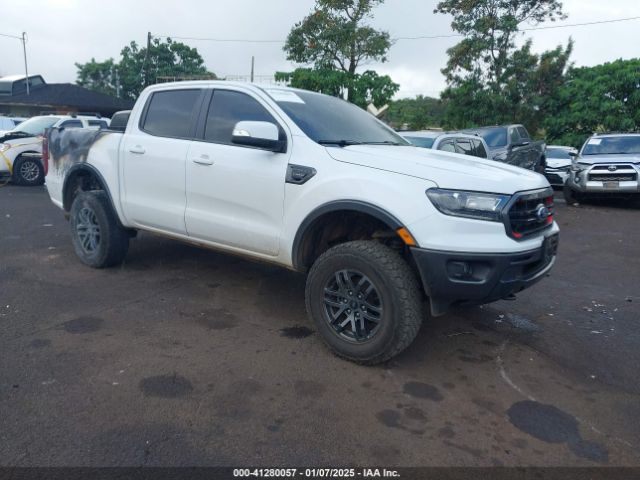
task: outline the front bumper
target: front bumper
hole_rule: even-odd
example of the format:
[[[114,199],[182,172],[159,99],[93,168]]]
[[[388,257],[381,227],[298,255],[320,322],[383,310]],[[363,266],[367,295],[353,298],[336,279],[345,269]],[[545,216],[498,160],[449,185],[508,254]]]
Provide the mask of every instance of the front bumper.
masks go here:
[[[552,269],[556,258],[559,235],[553,234],[545,239],[541,248],[524,252],[504,254],[490,254],[440,251],[416,248],[412,249],[413,258],[421,276],[425,292],[430,298],[432,316],[443,315],[451,307],[457,305],[473,305],[484,304],[499,300],[519,292],[541,280]]]
[[[545,169],[545,176],[549,182],[553,186],[563,186],[569,177],[569,167],[557,168],[547,166]]]

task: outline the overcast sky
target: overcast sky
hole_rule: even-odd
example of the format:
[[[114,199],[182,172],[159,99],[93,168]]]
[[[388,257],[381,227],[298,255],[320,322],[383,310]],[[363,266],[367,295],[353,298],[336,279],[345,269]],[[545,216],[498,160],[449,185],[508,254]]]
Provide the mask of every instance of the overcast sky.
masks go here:
[[[283,40],[294,23],[304,17],[313,8],[314,0],[249,0],[235,1],[213,0],[126,0],[93,1],[89,0],[32,0],[28,2],[2,0],[1,34],[19,35],[26,30],[29,40],[27,46],[29,72],[42,74],[49,83],[74,82],[76,78],[75,62],[85,62],[91,59],[102,60],[112,57],[118,59],[120,50],[132,40],[145,43],[147,30],[157,35],[235,39]],[[626,22],[529,32],[525,34],[533,38],[535,51],[542,51],[566,43],[570,35],[575,41],[573,60],[577,66],[589,66],[621,58],[627,59],[640,56],[640,19]],[[421,95],[437,96],[444,86],[444,79],[440,72],[447,60],[446,49],[458,42],[456,38],[397,41],[390,51],[388,63],[365,66],[391,76],[401,87],[398,97]],[[207,68],[220,76],[249,74],[251,55],[256,56],[256,75],[271,75],[278,70],[288,70],[296,67],[287,62],[280,43],[221,43],[185,40],[184,42],[198,49],[205,61]],[[373,26],[389,31],[392,37],[447,34],[451,32],[449,16],[432,14],[437,0],[387,0],[374,13]],[[564,0],[565,12],[570,16],[564,23],[579,23],[629,17],[640,16],[640,0]],[[17,40],[0,36],[0,75],[24,73],[21,43]]]

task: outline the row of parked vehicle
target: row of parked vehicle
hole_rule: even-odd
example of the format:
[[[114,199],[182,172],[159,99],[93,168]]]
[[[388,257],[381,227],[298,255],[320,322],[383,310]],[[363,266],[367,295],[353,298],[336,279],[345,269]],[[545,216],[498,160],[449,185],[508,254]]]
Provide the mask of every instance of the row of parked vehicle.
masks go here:
[[[619,133],[595,134],[588,139],[580,150],[567,146],[547,146],[543,141],[533,141],[523,125],[506,125],[502,126],[485,127],[457,132],[423,131],[417,132],[401,132],[402,136],[418,147],[429,148],[494,160],[543,173],[552,186],[562,188],[567,203],[574,204],[591,196],[627,196],[640,194],[638,179],[640,172],[640,133]]]
[[[96,115],[44,115],[33,117],[27,120],[4,117],[0,117],[6,126],[13,126],[9,129],[0,133],[0,181],[10,180],[19,185],[30,186],[40,185],[44,183],[45,173],[43,164],[41,160],[42,148],[42,139],[46,130],[53,127],[76,128],[86,128],[101,129],[109,127],[110,120]]]

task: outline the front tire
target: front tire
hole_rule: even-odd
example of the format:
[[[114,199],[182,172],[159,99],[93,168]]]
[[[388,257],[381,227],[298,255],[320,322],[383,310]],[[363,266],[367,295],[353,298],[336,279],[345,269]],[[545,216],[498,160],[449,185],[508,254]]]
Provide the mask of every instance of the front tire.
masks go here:
[[[127,253],[129,244],[129,236],[126,230],[121,227],[104,191],[80,192],[73,201],[70,213],[70,221],[72,240],[75,251],[80,260],[87,265],[94,268],[104,268],[122,263]]]
[[[424,314],[419,284],[407,262],[395,251],[375,241],[355,241],[338,245],[328,250],[316,260],[307,278],[306,291],[306,303],[308,314],[328,347],[338,355],[358,363],[372,365],[387,361],[409,346],[418,333]]]
[[[19,156],[14,163],[13,168],[13,179],[15,184],[23,186],[38,186],[44,184],[44,169],[41,162],[38,159],[29,157]]]

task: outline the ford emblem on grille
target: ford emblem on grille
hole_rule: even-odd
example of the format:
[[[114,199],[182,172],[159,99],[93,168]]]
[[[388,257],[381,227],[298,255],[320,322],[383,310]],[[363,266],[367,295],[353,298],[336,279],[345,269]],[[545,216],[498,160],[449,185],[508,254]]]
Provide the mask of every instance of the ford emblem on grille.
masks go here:
[[[608,170],[612,172],[613,172],[617,170],[617,166],[616,165],[612,165],[608,167]]]
[[[549,209],[545,206],[541,204],[537,207],[537,209],[536,213],[539,220],[543,221],[547,219],[550,215],[550,213]]]

